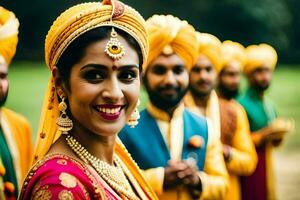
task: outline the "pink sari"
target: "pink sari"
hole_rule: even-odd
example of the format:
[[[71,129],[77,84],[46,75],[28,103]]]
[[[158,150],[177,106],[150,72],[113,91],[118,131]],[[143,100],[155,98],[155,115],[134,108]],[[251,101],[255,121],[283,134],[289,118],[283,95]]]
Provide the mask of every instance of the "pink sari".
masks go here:
[[[65,155],[56,154],[52,155],[49,155],[36,163],[28,174],[24,182],[19,198],[20,200],[39,199],[47,200],[68,199],[78,199],[82,200],[99,199],[118,200],[122,199],[105,183],[101,177],[96,174],[94,170],[89,168],[84,163]]]

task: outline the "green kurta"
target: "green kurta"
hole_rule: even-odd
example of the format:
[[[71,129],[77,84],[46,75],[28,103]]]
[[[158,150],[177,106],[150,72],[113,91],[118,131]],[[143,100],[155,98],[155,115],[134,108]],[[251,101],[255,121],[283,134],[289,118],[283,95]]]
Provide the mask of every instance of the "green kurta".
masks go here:
[[[258,161],[257,168],[251,176],[241,178],[242,194],[243,200],[257,200],[274,199],[274,191],[272,177],[271,148],[271,144],[267,143],[267,144],[260,147],[255,147],[258,155]],[[249,121],[251,132],[257,131],[269,125],[276,117],[276,111],[274,106],[271,101],[264,97],[262,98],[260,97],[258,92],[254,88],[250,88],[245,92],[246,93],[237,99],[246,111]]]
[[[14,194],[16,198],[18,194],[18,187],[17,180],[14,168],[12,157],[8,146],[3,133],[2,129],[0,127],[0,153],[2,162],[6,171],[3,177],[3,181],[6,182],[12,182],[15,188]]]

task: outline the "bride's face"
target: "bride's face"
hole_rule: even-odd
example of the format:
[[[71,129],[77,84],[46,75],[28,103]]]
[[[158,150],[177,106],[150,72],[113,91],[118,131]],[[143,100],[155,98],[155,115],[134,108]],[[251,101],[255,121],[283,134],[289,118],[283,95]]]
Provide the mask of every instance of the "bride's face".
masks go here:
[[[137,53],[122,36],[117,37],[124,47],[125,51],[125,55],[120,60],[113,60],[104,52],[108,39],[104,39],[90,44],[86,49],[83,58],[73,66],[70,73],[69,87],[66,91],[72,120],[74,124],[74,128],[81,128],[102,136],[110,136],[118,133],[125,125],[136,106],[140,91],[140,82],[139,59]]]

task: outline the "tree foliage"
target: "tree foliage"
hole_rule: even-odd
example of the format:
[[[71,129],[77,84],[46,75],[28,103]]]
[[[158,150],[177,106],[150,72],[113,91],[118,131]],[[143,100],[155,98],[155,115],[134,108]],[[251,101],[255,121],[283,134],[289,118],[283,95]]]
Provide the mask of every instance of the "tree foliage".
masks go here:
[[[246,46],[250,44],[255,44],[263,42],[269,43],[275,47],[279,53],[281,62],[300,62],[299,56],[300,56],[300,0],[122,0],[137,9],[146,19],[154,14],[172,14],[188,21],[200,32],[208,32],[217,36],[222,40],[228,39],[240,42]],[[54,19],[64,10],[71,6],[81,2],[88,2],[77,0],[33,0],[29,2],[22,0],[2,0],[1,5],[15,12],[21,23],[20,30],[20,41],[17,56],[18,59],[42,59],[44,53],[43,49],[45,36]]]

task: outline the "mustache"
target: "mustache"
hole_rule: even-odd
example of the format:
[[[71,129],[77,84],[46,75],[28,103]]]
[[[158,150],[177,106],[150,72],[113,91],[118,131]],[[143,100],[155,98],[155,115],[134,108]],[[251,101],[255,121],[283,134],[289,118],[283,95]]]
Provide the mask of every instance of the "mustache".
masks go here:
[[[166,90],[173,90],[180,91],[180,87],[178,86],[170,85],[166,85],[164,86],[159,86],[157,89],[158,93],[159,92]]]
[[[196,84],[199,85],[206,84],[210,84],[210,81],[208,81],[200,79],[201,80],[196,81]]]

